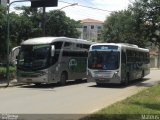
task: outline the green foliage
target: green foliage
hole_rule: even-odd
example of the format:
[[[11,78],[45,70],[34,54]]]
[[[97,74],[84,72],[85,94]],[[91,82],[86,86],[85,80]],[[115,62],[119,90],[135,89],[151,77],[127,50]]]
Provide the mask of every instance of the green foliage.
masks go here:
[[[9,14],[10,26],[10,45],[9,43],[10,49],[16,46],[20,45],[21,42],[29,38],[40,37],[43,35],[42,24],[43,16],[42,11],[41,9],[37,9],[23,6],[22,7],[18,7],[15,9],[24,11],[20,14],[17,14],[13,12]],[[80,22],[78,21],[73,20],[66,16],[66,15],[63,11],[55,10],[56,11],[51,11],[47,13],[46,14],[46,36],[60,36],[73,37],[78,38],[80,34],[76,28],[80,26]],[[7,20],[6,9],[1,6],[0,7],[0,52],[0,62],[4,62],[6,57],[6,45],[7,33]]]
[[[136,44],[142,47],[145,47],[147,43],[147,42],[152,41],[150,42],[155,42],[156,44],[160,43],[160,35],[156,34],[156,31],[160,32],[160,1],[158,0],[138,0],[133,3],[133,4],[129,6],[127,10],[116,12],[111,13],[111,14],[106,20],[104,24],[104,28],[103,33],[104,42],[120,42],[127,43]]]
[[[47,33],[46,31],[47,36],[64,36],[78,38],[80,34],[77,30],[78,29],[76,29],[79,23],[77,21],[73,20],[66,16],[66,15],[63,11],[57,10],[53,11],[51,11],[47,14],[47,18],[48,18],[46,22],[46,29]]]
[[[5,43],[6,37],[6,14],[5,7],[4,9],[1,5],[0,8],[0,62],[2,58],[4,58],[6,50],[5,51],[6,41]]]
[[[160,89],[160,85],[158,85],[153,87],[152,87],[142,91],[141,92],[126,99],[120,102],[118,102],[97,112],[89,116],[82,119],[83,120],[103,120],[101,119],[108,120],[138,120],[142,119],[142,115],[159,115],[160,113],[160,95],[159,93]]]
[[[0,67],[0,75],[7,73],[6,72],[6,67]],[[11,73],[15,73],[16,72],[16,68],[14,67],[9,67],[9,72]]]
[[[108,17],[106,21],[105,21],[103,34],[104,38],[106,41],[107,42],[123,43],[127,43],[136,44],[142,47],[144,47],[146,43],[146,42],[143,37],[144,32],[141,25],[139,23],[137,26],[137,20],[136,22],[135,17],[130,10],[124,10],[126,11],[121,11],[112,13],[110,17]]]
[[[16,74],[16,67],[11,67],[10,65],[9,69],[9,73],[10,79],[11,79],[15,78]],[[0,80],[2,80],[6,79],[6,67],[0,67]]]
[[[133,11],[134,15],[136,16],[136,20],[140,20],[142,21],[143,29],[145,32],[144,36],[147,40],[152,42],[158,45],[160,45],[160,34],[159,34],[155,31],[160,31],[160,1],[158,0],[139,0],[134,3],[133,4],[133,5],[128,8]]]

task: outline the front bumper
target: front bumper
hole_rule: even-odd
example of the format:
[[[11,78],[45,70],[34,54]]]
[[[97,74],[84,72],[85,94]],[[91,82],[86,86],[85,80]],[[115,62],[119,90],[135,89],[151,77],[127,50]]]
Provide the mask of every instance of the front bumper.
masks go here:
[[[93,71],[94,72],[89,72],[88,77],[87,75],[88,81],[88,82],[92,82],[103,83],[117,83],[117,84],[121,83],[121,80],[119,75],[116,71],[112,71],[108,72],[110,71],[104,72],[105,71],[101,72]]]

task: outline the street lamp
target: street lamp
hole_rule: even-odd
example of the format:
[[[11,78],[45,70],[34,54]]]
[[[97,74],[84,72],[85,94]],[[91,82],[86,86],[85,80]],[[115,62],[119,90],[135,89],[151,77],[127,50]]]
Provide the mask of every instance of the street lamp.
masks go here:
[[[75,6],[79,4],[77,3],[72,3],[74,4],[70,4],[59,9],[60,10],[64,9],[65,8],[71,6]]]

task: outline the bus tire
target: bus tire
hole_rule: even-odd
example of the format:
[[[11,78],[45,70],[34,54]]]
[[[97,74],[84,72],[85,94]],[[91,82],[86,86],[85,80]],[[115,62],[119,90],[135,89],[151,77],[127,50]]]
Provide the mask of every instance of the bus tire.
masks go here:
[[[96,82],[97,86],[103,86],[103,83],[100,83]]]
[[[141,76],[140,80],[141,79],[142,80],[144,76],[144,71],[143,69]]]
[[[66,80],[68,79],[67,71],[66,73],[65,71],[61,73],[60,80],[60,85],[63,86],[66,84]]]
[[[40,86],[42,84],[40,83],[35,83],[34,82],[35,86]]]

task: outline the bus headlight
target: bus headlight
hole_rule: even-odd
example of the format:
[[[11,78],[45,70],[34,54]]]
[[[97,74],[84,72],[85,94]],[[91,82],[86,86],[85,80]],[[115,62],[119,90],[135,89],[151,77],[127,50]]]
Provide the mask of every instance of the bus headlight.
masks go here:
[[[118,75],[119,71],[117,71],[114,73]]]
[[[118,75],[119,71],[116,71],[113,76],[113,78],[120,80],[120,76]]]

